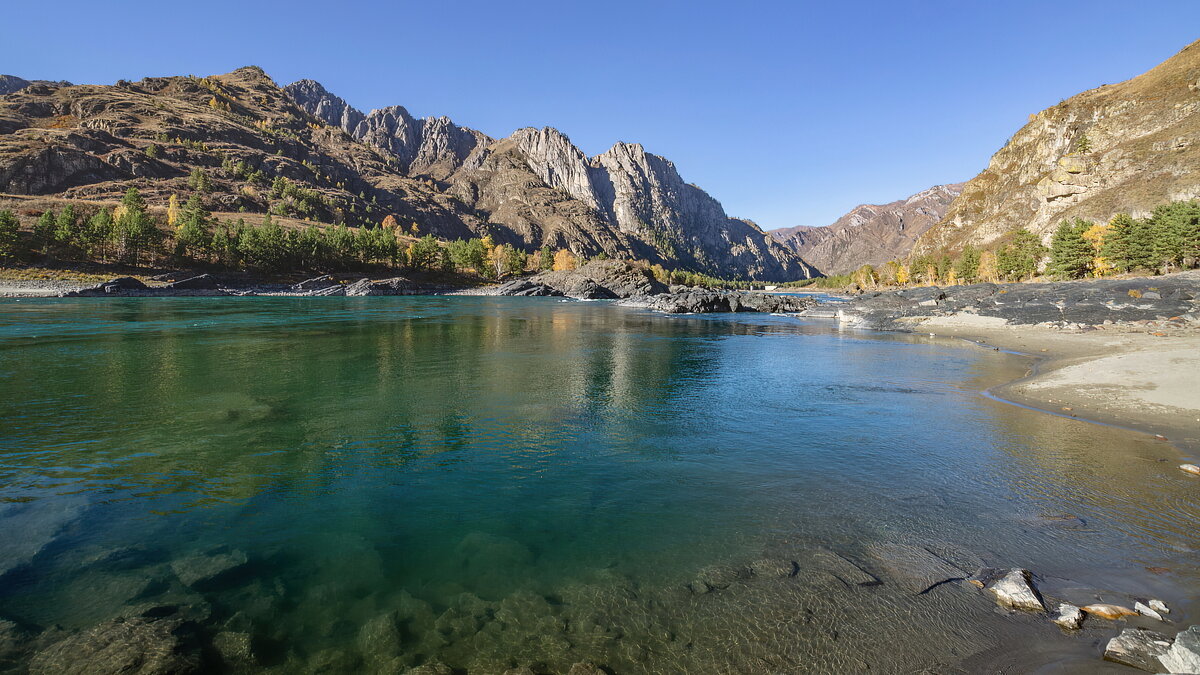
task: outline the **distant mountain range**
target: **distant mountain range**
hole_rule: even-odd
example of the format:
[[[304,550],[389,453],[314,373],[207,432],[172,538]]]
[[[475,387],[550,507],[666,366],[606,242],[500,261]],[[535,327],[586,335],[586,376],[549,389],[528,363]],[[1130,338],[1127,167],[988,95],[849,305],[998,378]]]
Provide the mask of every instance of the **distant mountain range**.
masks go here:
[[[801,226],[772,230],[770,234],[786,245],[825,275],[848,273],[866,264],[879,265],[890,260],[906,258],[919,237],[942,219],[964,185],[960,183],[935,186],[904,199],[881,205],[865,204],[859,205],[830,225],[821,227]]]
[[[729,217],[716,199],[682,179],[671,161],[645,151],[641,144],[621,143],[590,159],[554,128],[522,129],[496,140],[439,116],[416,120],[400,105],[364,113],[309,79],[280,88],[259,68],[249,67],[219,76],[150,78],[107,86],[25,81],[8,75],[2,81],[7,92],[0,100],[0,192],[112,199],[134,184],[153,200],[165,201],[170,194],[188,195],[190,171],[200,167],[212,173],[215,190],[209,198],[218,209],[263,213],[271,204],[261,185],[248,184],[246,176],[255,170],[268,181],[281,176],[318,195],[300,216],[324,222],[374,226],[390,215],[444,238],[492,235],[495,240],[527,248],[567,248],[580,255],[634,258],[723,277],[783,281],[808,278],[816,273],[804,260],[751,222]]]

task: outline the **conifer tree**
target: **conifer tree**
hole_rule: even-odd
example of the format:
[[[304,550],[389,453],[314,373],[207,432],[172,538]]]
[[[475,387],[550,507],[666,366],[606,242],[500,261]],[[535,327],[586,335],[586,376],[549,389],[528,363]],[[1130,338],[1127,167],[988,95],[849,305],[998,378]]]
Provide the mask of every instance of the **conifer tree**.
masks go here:
[[[1084,277],[1091,268],[1094,252],[1091,243],[1082,235],[1094,225],[1090,222],[1077,218],[1072,221],[1063,221],[1052,236],[1051,259],[1048,270],[1067,279],[1075,279]]]
[[[18,247],[19,221],[10,209],[0,210],[0,259],[12,258],[16,256]]]
[[[963,250],[955,266],[954,270],[957,277],[961,282],[969,284],[974,282],[978,279],[978,275],[980,263],[980,252],[978,248],[968,244]]]

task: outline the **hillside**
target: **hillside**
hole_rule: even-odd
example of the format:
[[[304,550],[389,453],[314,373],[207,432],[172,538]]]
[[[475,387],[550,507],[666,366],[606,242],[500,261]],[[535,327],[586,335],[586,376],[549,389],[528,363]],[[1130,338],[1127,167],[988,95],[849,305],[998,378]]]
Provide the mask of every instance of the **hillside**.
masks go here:
[[[668,160],[643,152],[641,146],[620,144],[603,156],[587,160],[559,131],[523,129],[500,141],[442,118],[415,119],[399,106],[363,114],[309,80],[281,88],[259,68],[249,67],[219,76],[150,78],[104,86],[4,79],[11,92],[0,97],[0,193],[114,201],[134,185],[152,206],[163,206],[171,194],[184,202],[195,190],[188,177],[199,167],[212,178],[204,199],[212,211],[276,214],[318,223],[373,227],[392,215],[405,228],[447,239],[489,235],[496,241],[531,250],[545,246],[572,250],[576,255],[634,258],[718,276],[781,280],[808,278],[813,270],[750,222],[727,217],[719,204],[700,189],[684,183]],[[293,186],[285,195],[273,187],[281,177]]]
[[[936,186],[906,198],[882,205],[864,204],[856,207],[827,227],[800,226],[773,230],[769,233],[825,275],[847,274],[866,264],[877,266],[888,261],[907,257],[919,237],[940,220],[962,189],[963,183]]]
[[[1143,216],[1158,204],[1200,197],[1200,42],[1195,42],[1153,69],[1128,81],[1083,92],[1036,114],[992,158],[987,168],[965,185],[962,192],[940,223],[920,238],[918,252],[955,251],[967,244],[987,246],[1017,228],[1026,227],[1044,239],[1064,219],[1076,217],[1105,222],[1120,211]]]

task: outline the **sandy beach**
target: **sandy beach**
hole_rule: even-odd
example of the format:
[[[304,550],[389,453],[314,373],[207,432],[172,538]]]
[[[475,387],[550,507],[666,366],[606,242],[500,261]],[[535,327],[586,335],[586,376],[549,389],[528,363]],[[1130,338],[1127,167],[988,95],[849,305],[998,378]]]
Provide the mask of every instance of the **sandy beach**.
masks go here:
[[[1022,379],[993,388],[989,393],[1001,399],[1067,416],[1135,429],[1162,436],[1193,456],[1200,454],[1200,329],[1193,324],[1140,326],[1114,325],[1085,330],[1023,325],[1006,325],[1002,319],[964,314],[952,316],[905,319],[915,331],[980,343],[981,347],[1016,352],[1031,357],[1029,374]]]

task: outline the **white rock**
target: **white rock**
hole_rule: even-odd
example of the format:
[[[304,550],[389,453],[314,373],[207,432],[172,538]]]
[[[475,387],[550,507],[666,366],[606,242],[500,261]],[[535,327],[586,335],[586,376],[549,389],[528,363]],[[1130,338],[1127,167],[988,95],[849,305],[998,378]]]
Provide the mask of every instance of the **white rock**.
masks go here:
[[[1152,599],[1147,602],[1150,608],[1162,614],[1167,614],[1171,611],[1163,601],[1156,599]]]
[[[1061,603],[1058,608],[1058,614],[1051,620],[1064,629],[1073,630],[1078,629],[1081,625],[1084,618],[1084,615],[1080,608],[1068,603]]]
[[[1169,637],[1156,632],[1142,629],[1126,628],[1118,636],[1113,638],[1107,643],[1104,654],[1104,659],[1152,672],[1159,672],[1160,657],[1166,654],[1172,645]]]
[[[1152,618],[1160,621],[1164,620],[1158,612],[1146,605],[1140,602],[1136,602],[1134,608],[1138,614]]]
[[[1184,471],[1196,475],[1200,475],[1200,466],[1193,464],[1186,463],[1180,465],[1179,468]]]
[[[1005,576],[987,588],[993,594],[1000,605],[1006,607],[1031,611],[1045,611],[1045,607],[1032,584],[1029,571],[1022,569],[1012,569]]]
[[[1187,673],[1191,674],[1200,673],[1200,626],[1193,625],[1189,629],[1178,634],[1173,644],[1167,652],[1158,658],[1169,673]]]

